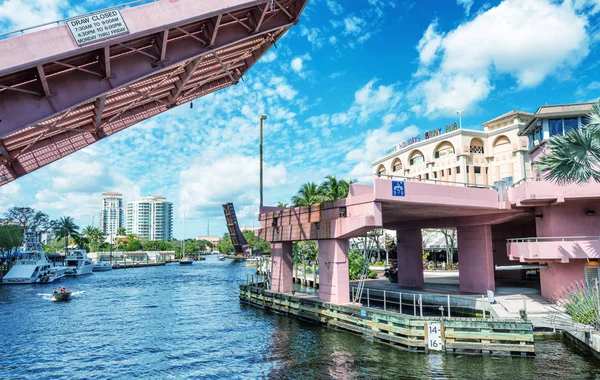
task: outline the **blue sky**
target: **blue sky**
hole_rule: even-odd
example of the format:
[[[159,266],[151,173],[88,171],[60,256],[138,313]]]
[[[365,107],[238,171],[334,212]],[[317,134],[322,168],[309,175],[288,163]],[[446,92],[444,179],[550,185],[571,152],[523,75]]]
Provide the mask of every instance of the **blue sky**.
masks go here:
[[[265,125],[265,205],[287,202],[304,181],[320,181],[329,174],[369,184],[371,177],[370,162],[382,156],[389,147],[413,135],[457,121],[456,110],[464,110],[462,127],[480,129],[483,122],[514,109],[534,112],[540,105],[596,100],[600,95],[600,52],[600,0],[413,1],[371,0],[310,0],[300,22],[245,77],[239,85],[195,101],[193,110],[186,105],[144,122],[0,188],[0,212],[14,205],[29,205],[55,216],[72,215],[81,227],[98,221],[100,194],[105,191],[121,191],[129,201],[145,195],[163,195],[175,203],[175,237],[182,237],[181,217],[186,211],[186,236],[205,235],[209,219],[211,234],[222,234],[226,229],[220,204],[233,200],[242,224],[250,227],[258,209],[258,119],[261,114],[269,115]],[[114,5],[120,1],[86,0],[0,0],[0,31],[8,31]]]

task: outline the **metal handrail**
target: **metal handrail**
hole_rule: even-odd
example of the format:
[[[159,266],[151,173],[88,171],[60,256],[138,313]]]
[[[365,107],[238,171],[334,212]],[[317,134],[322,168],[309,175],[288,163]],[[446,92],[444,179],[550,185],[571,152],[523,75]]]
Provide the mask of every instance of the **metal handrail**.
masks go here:
[[[600,236],[562,236],[558,237],[533,237],[515,238],[507,239],[507,243],[520,242],[537,242],[541,240],[557,241],[574,240],[572,239],[585,240],[600,240]]]
[[[543,180],[541,177],[525,177],[512,184],[509,188],[513,188],[522,183],[529,182],[539,182]]]
[[[425,179],[414,177],[410,177],[397,175],[385,174],[374,174],[374,176],[380,177],[386,177],[390,179],[395,178],[405,179],[410,181],[421,182],[431,182],[438,183],[457,184],[462,185],[465,187],[479,188],[483,188],[497,190],[495,186],[491,185],[472,184],[468,183],[460,182],[456,182],[434,179]]]
[[[24,33],[31,30],[36,29],[55,24],[59,25],[75,17],[69,17],[58,20],[34,26],[16,30],[1,34],[0,35],[0,39],[15,34],[20,33]],[[98,10],[75,16],[80,17],[93,14],[105,10],[118,8],[119,10],[134,5],[141,5],[144,3],[149,3],[158,1],[160,0],[136,0],[121,4]]]

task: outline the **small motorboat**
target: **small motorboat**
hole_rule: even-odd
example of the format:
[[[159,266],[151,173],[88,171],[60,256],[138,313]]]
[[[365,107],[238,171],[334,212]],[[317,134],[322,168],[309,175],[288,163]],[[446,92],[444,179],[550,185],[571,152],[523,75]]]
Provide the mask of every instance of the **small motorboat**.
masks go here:
[[[221,261],[225,260],[225,256],[223,254],[219,254],[218,257],[219,260]]]
[[[53,298],[57,301],[66,301],[70,299],[72,293],[70,289],[65,289],[64,287],[58,292],[55,290],[53,293]]]
[[[180,260],[180,265],[192,265],[194,261],[191,257],[186,257]]]
[[[99,262],[95,264],[94,264],[92,272],[100,272],[109,271],[113,269],[112,265],[110,263],[103,261],[104,262]]]

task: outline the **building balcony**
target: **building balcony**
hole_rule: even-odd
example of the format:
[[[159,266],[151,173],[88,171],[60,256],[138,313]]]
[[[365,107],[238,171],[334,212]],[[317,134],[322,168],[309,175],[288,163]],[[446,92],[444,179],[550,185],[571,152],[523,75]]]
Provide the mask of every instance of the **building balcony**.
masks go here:
[[[530,262],[559,261],[563,263],[567,263],[573,259],[596,259],[600,258],[600,236],[574,236],[570,237],[540,237],[509,239],[507,241],[507,252],[510,260],[518,260],[522,262]]]
[[[600,197],[600,183],[590,182],[583,186],[577,184],[559,185],[537,178],[527,178],[516,183],[508,192],[510,202],[518,207],[526,207],[545,206],[564,202],[569,199],[587,199]]]

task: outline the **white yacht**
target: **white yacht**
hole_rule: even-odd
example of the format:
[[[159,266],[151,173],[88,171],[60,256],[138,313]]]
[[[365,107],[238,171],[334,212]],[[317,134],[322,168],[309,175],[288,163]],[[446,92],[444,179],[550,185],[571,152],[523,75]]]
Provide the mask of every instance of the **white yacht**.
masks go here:
[[[92,273],[94,266],[94,264],[91,259],[88,258],[85,250],[70,250],[67,252],[67,256],[65,260],[65,265],[68,268],[65,273],[66,276],[78,276]]]
[[[36,283],[39,279],[51,274],[52,264],[48,259],[34,233],[26,232],[23,241],[23,250],[14,265],[2,279],[3,284],[27,284]]]

